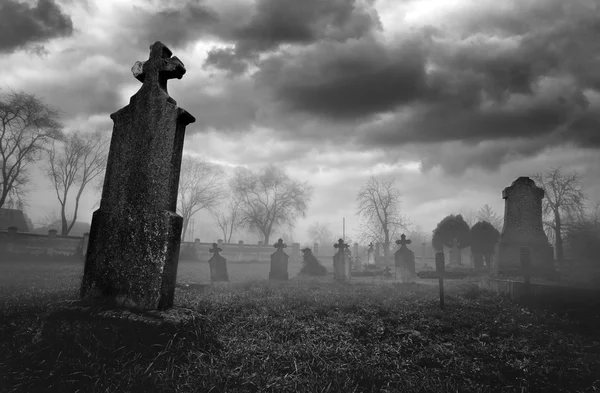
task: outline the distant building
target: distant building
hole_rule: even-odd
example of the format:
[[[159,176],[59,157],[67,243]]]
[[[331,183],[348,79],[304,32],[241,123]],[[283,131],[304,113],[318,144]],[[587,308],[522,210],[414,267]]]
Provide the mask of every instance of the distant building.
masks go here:
[[[19,232],[29,232],[30,228],[28,227],[26,219],[24,214],[22,210],[2,208],[0,208],[0,230],[8,230],[9,227],[16,227]]]

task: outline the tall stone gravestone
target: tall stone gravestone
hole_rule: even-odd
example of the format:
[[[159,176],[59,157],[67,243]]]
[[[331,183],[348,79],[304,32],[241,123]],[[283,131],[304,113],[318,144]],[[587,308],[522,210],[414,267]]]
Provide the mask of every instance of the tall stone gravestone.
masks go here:
[[[411,240],[407,239],[405,235],[401,234],[401,239],[396,241],[396,244],[400,245],[400,248],[396,251],[394,255],[395,259],[395,266],[396,272],[400,272],[400,277],[402,282],[405,283],[412,282],[416,274],[415,261],[414,253],[406,246],[411,243]]]
[[[212,255],[209,261],[210,270],[211,274],[211,282],[229,282],[227,269],[226,258],[225,258],[219,254],[223,249],[219,247],[217,243],[213,243],[212,248],[208,250]]]
[[[269,279],[278,280],[289,280],[288,271],[288,264],[289,256],[282,250],[288,246],[282,242],[284,241],[280,238],[277,243],[274,244],[274,248],[278,250],[271,255],[271,269],[269,275]]]
[[[374,251],[374,247],[373,243],[370,243],[369,246],[367,253],[367,265],[373,265],[375,264]]]
[[[337,253],[334,255],[333,260],[334,273],[333,275],[334,280],[342,281],[346,281],[350,279],[350,262],[348,258],[346,250],[349,248],[349,245],[344,243],[343,239],[339,239],[338,243],[334,244],[334,248],[338,249]]]
[[[505,209],[504,226],[499,241],[496,246],[496,251],[494,257],[494,264],[499,274],[519,276],[521,272],[520,257],[521,247],[526,247],[530,250],[531,271],[544,275],[551,275],[555,272],[553,250],[543,229],[542,218],[542,200],[544,196],[544,190],[536,186],[535,182],[528,177],[519,177],[508,187],[503,190],[502,196],[505,201]]]
[[[352,260],[352,269],[355,270],[360,270],[362,267],[361,260],[359,256],[359,244],[355,242],[354,245],[354,257]]]
[[[175,100],[167,94],[167,80],[174,78],[181,79],[186,71],[182,62],[161,42],[156,42],[151,46],[149,59],[144,62],[137,62],[132,69],[134,76],[143,84],[139,91],[131,97],[129,105],[111,115],[114,123],[100,207],[93,215],[80,294],[83,300],[100,300],[120,306],[149,310],[164,310],[172,307],[176,280],[183,217],[176,214],[177,197],[185,129],[187,125],[195,121],[194,117],[178,106]]]

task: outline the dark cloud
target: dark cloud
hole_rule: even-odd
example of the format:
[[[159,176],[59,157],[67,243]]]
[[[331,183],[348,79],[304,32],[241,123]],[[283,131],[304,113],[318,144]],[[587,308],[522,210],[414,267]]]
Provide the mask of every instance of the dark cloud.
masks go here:
[[[308,45],[323,40],[331,40],[341,42],[366,36],[373,31],[382,28],[377,13],[371,3],[358,0],[257,0],[254,9],[247,10],[251,18],[241,24],[225,24],[214,28],[213,34],[234,44],[234,48],[226,51],[218,50],[212,52],[205,64],[230,71],[244,71],[245,67],[237,66],[233,70],[230,64],[240,64],[240,62],[255,61],[260,53],[276,50],[283,44],[291,44]]]
[[[323,42],[308,49],[298,56],[292,56],[286,53],[271,57],[261,64],[261,69],[257,76],[259,84],[271,90],[275,100],[281,100],[290,109],[311,113],[320,116],[342,120],[355,119],[390,110],[401,104],[413,101],[424,94],[425,84],[424,57],[419,45],[413,42],[409,42],[392,51],[372,38],[367,38],[343,43]]]
[[[135,9],[136,25],[142,33],[136,33],[140,41],[145,43],[150,42],[161,41],[175,47],[183,47],[190,43],[194,42],[201,38],[206,36],[212,26],[218,21],[219,17],[212,8],[194,1],[195,2],[187,2],[182,6],[162,9],[157,12],[151,12],[140,9]]]
[[[3,0],[0,4],[0,52],[11,53],[19,49],[27,47],[31,45],[35,46],[34,51],[39,51],[39,44],[46,42],[54,38],[68,36],[73,33],[73,25],[70,17],[62,12],[59,6],[52,0],[38,0],[37,4],[33,7],[25,3],[11,0]]]
[[[248,63],[245,59],[241,59],[236,53],[234,48],[214,48],[208,51],[208,55],[203,67],[204,69],[212,67],[226,71],[231,75],[238,75],[244,73],[248,68]],[[258,55],[253,59],[258,60]]]

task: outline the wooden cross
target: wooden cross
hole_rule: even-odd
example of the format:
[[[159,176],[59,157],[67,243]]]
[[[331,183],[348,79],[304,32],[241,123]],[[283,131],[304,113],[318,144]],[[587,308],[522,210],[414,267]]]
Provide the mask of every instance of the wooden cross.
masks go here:
[[[137,61],[131,69],[134,76],[147,87],[158,85],[167,95],[167,80],[176,78],[180,80],[186,72],[184,65],[177,57],[171,57],[172,53],[167,46],[158,41],[150,46],[150,52],[149,59],[145,61]]]
[[[280,238],[277,243],[274,244],[274,248],[278,249],[278,251],[283,251],[283,248],[286,248],[287,246],[288,245],[284,244],[282,239]]]
[[[213,242],[211,250],[210,248],[209,251],[211,253],[217,254],[223,250],[219,247],[218,247],[217,243],[214,243]]]
[[[369,248],[372,249],[373,249],[374,246],[372,242],[369,244]]]
[[[397,240],[396,243],[396,244],[401,246],[402,248],[406,248],[406,244],[407,245],[412,243],[411,240],[407,240],[405,235],[403,233],[401,236],[401,240]]]
[[[343,239],[339,239],[337,244],[334,244],[334,248],[338,248],[341,252],[342,251],[345,249],[349,248],[349,245],[344,243]]]

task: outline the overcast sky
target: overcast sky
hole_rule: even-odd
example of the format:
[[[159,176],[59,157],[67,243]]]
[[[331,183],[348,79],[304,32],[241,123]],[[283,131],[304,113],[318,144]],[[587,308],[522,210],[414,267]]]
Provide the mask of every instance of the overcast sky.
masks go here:
[[[503,215],[502,189],[517,178],[558,166],[582,173],[589,199],[600,201],[600,7],[597,0],[362,0],[209,0],[203,1],[97,0],[1,0],[0,9],[0,87],[34,93],[63,112],[66,130],[113,130],[109,115],[126,105],[141,84],[130,73],[134,62],[148,59],[149,45],[160,39],[187,67],[183,79],[169,81],[169,94],[198,120],[187,128],[185,151],[229,167],[241,165],[254,169],[271,162],[283,166],[293,178],[310,182],[316,188],[306,219],[298,221],[294,235],[297,241],[306,240],[306,228],[314,222],[328,223],[339,234],[344,215],[350,236],[357,227],[355,194],[369,176],[394,176],[403,196],[403,209],[411,221],[430,233],[444,216],[488,204]],[[34,222],[59,206],[46,181],[37,174],[27,208]],[[83,221],[90,221],[96,197],[88,193],[80,212]],[[195,229],[213,225],[199,217]]]

